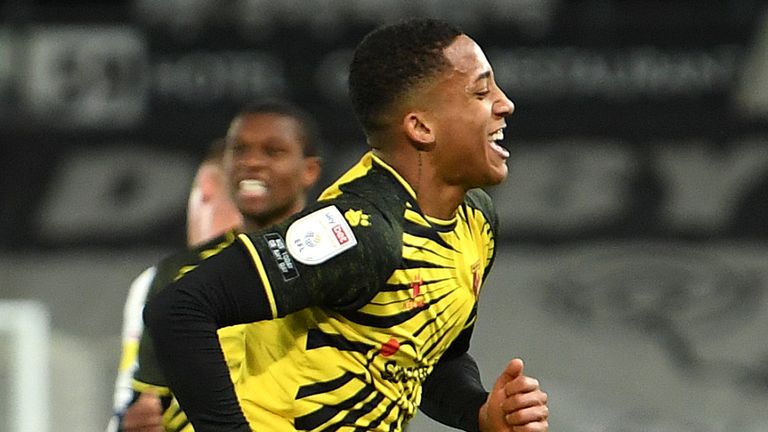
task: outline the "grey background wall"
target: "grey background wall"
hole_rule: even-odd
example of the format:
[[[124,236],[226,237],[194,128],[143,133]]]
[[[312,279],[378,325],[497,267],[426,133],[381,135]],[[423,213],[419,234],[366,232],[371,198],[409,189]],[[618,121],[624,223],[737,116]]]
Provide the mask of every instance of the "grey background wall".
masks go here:
[[[182,245],[186,194],[196,160],[210,141],[224,133],[230,116],[246,101],[273,94],[301,103],[319,118],[326,140],[326,183],[356,159],[366,148],[345,96],[345,68],[356,41],[376,24],[412,15],[431,15],[455,21],[485,47],[499,83],[518,106],[504,140],[512,155],[508,182],[491,190],[502,220],[499,258],[483,293],[480,318],[472,349],[488,386],[511,356],[521,356],[551,395],[553,431],[768,431],[768,304],[768,223],[768,18],[764,1],[691,2],[512,0],[379,2],[330,0],[304,1],[123,0],[119,2],[15,0],[0,2],[0,300],[33,300],[44,306],[50,317],[49,371],[40,373],[49,388],[51,430],[100,431],[106,424],[118,355],[122,305],[131,280],[165,253]],[[0,335],[0,431],[9,430],[8,415],[18,402],[7,390],[14,381],[9,365],[16,349],[5,334]],[[419,415],[410,429],[422,431],[446,430]]]

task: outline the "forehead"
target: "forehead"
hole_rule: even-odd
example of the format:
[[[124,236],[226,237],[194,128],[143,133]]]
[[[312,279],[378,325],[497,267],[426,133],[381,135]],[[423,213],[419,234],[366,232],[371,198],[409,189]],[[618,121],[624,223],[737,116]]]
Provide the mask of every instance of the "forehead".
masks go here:
[[[444,55],[449,60],[453,67],[453,71],[467,76],[468,79],[476,79],[479,75],[490,71],[491,67],[485,55],[479,45],[469,37],[465,35],[459,35],[453,42],[453,43],[444,49]]]
[[[247,113],[239,116],[233,121],[228,132],[229,137],[242,141],[252,142],[263,141],[272,141],[301,142],[302,132],[301,126],[297,120],[290,116],[276,113]]]

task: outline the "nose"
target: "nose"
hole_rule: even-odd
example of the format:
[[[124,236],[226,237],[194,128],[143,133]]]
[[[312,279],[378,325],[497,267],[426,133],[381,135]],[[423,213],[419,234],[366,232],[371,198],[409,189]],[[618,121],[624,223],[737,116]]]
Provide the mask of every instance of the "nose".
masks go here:
[[[495,102],[493,106],[494,114],[500,117],[505,117],[510,115],[515,111],[515,106],[513,102],[507,97],[503,91],[500,91],[500,98]]]
[[[249,149],[241,154],[235,157],[235,159],[238,165],[246,167],[260,167],[265,165],[268,163],[268,159],[262,152],[255,149]]]

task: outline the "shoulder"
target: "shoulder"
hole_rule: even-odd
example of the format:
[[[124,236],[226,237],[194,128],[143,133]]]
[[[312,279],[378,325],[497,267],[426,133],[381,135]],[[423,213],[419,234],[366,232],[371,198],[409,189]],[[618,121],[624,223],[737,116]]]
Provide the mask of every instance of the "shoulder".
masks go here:
[[[465,205],[470,208],[479,211],[486,219],[491,226],[496,230],[498,223],[498,217],[495,206],[489,194],[484,189],[476,188],[468,191],[465,197]]]
[[[318,203],[332,203],[340,207],[347,206],[369,208],[390,219],[395,220],[403,215],[406,203],[412,199],[402,183],[391,170],[384,167],[381,162],[376,162],[371,154],[367,153],[361,160],[324,191],[318,199]]]
[[[493,202],[489,194],[484,190],[480,188],[470,189],[466,194],[465,199],[465,203],[471,207],[479,209],[484,212],[486,211],[490,212],[495,211]]]
[[[286,240],[288,251],[300,262],[307,264],[314,264],[349,250],[355,255],[377,252],[380,261],[388,262],[387,256],[398,257],[401,250],[402,224],[388,211],[368,200],[348,195],[342,198],[317,203],[303,212],[286,227]]]
[[[315,203],[283,223],[260,231],[244,233],[239,236],[240,241],[256,265],[259,272],[268,279],[279,311],[294,311],[297,299],[305,299],[307,304],[341,308],[353,308],[366,302],[385,284],[387,279],[399,262],[402,250],[402,234],[398,238],[399,226],[366,199],[337,198]]]
[[[156,274],[152,283],[151,291],[152,295],[169,284],[208,257],[216,254],[235,240],[235,233],[231,231],[206,242],[196,246],[179,250],[167,255],[158,262],[156,266]]]

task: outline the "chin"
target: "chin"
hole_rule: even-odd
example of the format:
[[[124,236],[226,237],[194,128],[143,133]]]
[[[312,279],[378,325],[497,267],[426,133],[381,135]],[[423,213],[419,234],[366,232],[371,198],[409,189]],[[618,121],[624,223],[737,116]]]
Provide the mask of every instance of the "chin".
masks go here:
[[[264,214],[268,213],[268,209],[257,206],[250,205],[242,205],[237,207],[243,215],[251,219],[255,219],[257,220],[263,217]]]
[[[493,167],[486,178],[485,186],[492,186],[497,185],[505,181],[508,176],[508,168],[505,164],[500,167]]]
[[[251,196],[241,196],[237,198],[238,207],[254,211],[263,210],[267,204],[271,200],[266,196],[257,196],[259,197]]]

